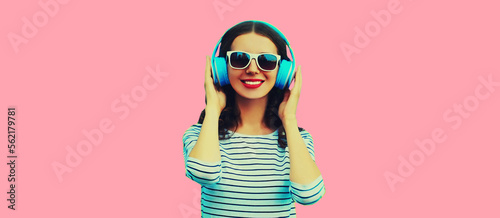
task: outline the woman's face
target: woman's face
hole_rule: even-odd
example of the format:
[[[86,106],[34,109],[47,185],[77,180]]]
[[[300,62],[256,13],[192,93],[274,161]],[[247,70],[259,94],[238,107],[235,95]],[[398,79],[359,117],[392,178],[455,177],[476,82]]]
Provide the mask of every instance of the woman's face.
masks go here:
[[[262,71],[258,66],[255,59],[252,59],[250,64],[245,69],[234,69],[228,64],[228,75],[230,83],[233,88],[239,96],[249,99],[258,99],[266,96],[275,85],[277,72],[279,67],[272,71]],[[278,54],[276,45],[267,37],[254,33],[246,33],[248,34],[243,34],[235,38],[231,46],[231,51],[243,51],[254,54],[269,53]],[[254,88],[256,83],[255,80],[258,80],[262,81],[260,86]],[[254,80],[253,82],[245,82],[250,80]]]

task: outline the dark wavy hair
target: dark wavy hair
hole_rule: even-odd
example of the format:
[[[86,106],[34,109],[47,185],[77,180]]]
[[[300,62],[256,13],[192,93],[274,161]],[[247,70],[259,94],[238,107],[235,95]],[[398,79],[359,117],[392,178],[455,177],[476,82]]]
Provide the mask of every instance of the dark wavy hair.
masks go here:
[[[230,50],[232,44],[235,38],[240,35],[253,32],[268,38],[275,44],[282,59],[289,60],[291,59],[287,56],[286,44],[285,40],[272,28],[264,23],[252,21],[245,21],[229,29],[224,35],[221,40],[218,57],[226,57],[226,53]],[[219,139],[227,139],[231,137],[228,131],[234,129],[233,135],[241,121],[240,112],[235,101],[235,91],[230,84],[221,88],[218,84],[215,85],[217,90],[221,90],[226,94],[226,105],[220,114],[218,128],[219,126]],[[274,86],[269,93],[264,117],[265,124],[270,128],[274,129],[278,128],[278,139],[279,147],[283,148],[287,148],[286,133],[278,114],[279,106],[284,97],[284,91]],[[205,110],[203,110],[200,115],[198,123],[202,125],[205,115]],[[299,131],[303,131],[303,128],[299,127]]]

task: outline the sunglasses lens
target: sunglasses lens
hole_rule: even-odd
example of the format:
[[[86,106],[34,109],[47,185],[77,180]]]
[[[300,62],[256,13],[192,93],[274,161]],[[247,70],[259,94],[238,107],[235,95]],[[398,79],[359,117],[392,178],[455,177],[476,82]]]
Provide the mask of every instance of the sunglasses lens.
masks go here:
[[[270,71],[275,69],[278,61],[276,56],[275,55],[267,54],[263,54],[258,56],[258,62],[261,68],[264,70]]]
[[[241,52],[233,52],[230,57],[230,63],[232,67],[237,68],[243,68],[248,64],[250,60],[250,56],[248,54]]]

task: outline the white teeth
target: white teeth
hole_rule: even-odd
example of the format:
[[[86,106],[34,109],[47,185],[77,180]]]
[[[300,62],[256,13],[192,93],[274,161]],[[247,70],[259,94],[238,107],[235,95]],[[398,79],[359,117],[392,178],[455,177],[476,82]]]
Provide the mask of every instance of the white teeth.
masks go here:
[[[264,81],[242,81],[245,83],[251,85],[256,85],[261,83]]]

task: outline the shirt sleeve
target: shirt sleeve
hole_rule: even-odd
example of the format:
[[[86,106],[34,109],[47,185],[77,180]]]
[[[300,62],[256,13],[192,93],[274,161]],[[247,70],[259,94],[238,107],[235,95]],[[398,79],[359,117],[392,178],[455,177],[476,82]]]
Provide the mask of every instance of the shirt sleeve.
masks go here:
[[[313,204],[317,202],[322,198],[325,193],[325,188],[322,176],[321,174],[317,179],[309,184],[305,185],[300,184],[292,182],[291,183],[290,190],[292,194],[292,197],[294,201],[303,205],[309,205]]]
[[[325,193],[325,188],[322,176],[321,174],[320,176],[310,183],[305,185],[291,182],[290,190],[292,197],[294,201],[303,205],[310,205],[315,203],[321,199]],[[315,161],[314,149],[312,136],[308,132],[304,130],[305,131],[301,131],[301,135],[306,145],[310,155],[313,160]]]
[[[186,176],[201,185],[208,185],[215,184],[219,182],[221,178],[221,161],[215,162],[206,162],[195,158],[189,157],[190,152],[194,147],[198,139],[199,134],[201,129],[201,124],[195,124],[190,127],[186,131],[183,136],[183,148],[184,160],[186,172]]]

